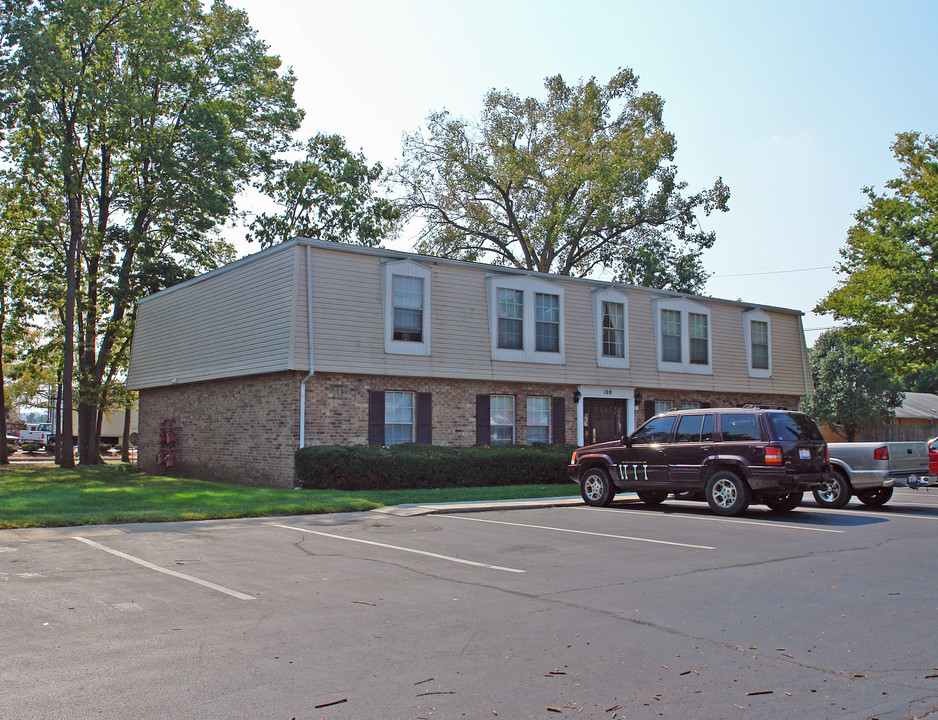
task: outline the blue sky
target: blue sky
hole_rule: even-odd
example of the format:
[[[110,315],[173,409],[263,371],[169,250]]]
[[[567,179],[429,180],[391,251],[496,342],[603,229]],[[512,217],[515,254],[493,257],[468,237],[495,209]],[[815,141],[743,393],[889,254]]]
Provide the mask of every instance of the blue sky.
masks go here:
[[[543,96],[543,78],[560,73],[568,83],[593,76],[604,82],[621,67],[630,67],[640,78],[639,89],[657,92],[665,101],[664,123],[676,136],[678,173],[695,192],[721,175],[731,190],[730,212],[702,220],[705,227],[717,230],[717,242],[704,258],[710,279],[705,294],[803,310],[809,345],[832,320],[809,312],[839,279],[833,271],[855,212],[865,204],[862,186],[879,188],[900,172],[889,148],[897,132],[912,130],[938,135],[938,1],[705,2],[555,1],[434,0],[228,0],[248,12],[253,28],[297,75],[297,101],[308,112],[300,137],[326,132],[344,134],[348,146],[387,166],[400,160],[402,133],[417,131],[430,111],[445,109],[458,116],[476,117],[487,89],[508,89],[523,96]],[[392,246],[409,250],[411,238],[405,234]],[[241,242],[241,254],[258,249]]]

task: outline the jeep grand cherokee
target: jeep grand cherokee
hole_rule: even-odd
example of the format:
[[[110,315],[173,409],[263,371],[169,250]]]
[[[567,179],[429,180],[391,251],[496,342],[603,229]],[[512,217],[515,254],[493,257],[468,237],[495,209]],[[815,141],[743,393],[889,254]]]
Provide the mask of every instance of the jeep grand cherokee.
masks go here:
[[[592,506],[609,506],[617,492],[634,491],[645,504],[658,505],[671,493],[688,493],[705,498],[714,513],[730,516],[744,512],[751,502],[762,502],[777,511],[790,511],[799,505],[805,492],[818,488],[830,473],[827,445],[813,420],[799,412],[750,408],[723,408],[674,411],[655,416],[622,440],[581,447],[575,451],[567,474],[580,485],[583,501]]]

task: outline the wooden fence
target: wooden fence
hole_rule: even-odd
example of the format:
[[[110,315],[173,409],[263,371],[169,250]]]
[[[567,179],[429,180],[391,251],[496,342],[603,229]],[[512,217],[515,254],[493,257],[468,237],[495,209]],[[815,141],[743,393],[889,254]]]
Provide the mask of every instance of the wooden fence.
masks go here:
[[[857,441],[869,441],[873,442],[882,441],[896,442],[903,441],[907,442],[926,441],[938,436],[938,424],[890,424],[886,425],[872,426],[861,429],[857,436]]]

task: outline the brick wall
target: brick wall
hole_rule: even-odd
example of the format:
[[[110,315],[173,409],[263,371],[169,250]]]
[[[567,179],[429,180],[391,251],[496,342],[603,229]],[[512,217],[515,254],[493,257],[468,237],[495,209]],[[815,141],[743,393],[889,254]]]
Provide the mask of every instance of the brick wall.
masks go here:
[[[294,453],[299,445],[300,388],[305,372],[285,372],[141,390],[140,397],[139,436],[139,462],[146,471],[259,485],[292,487],[294,482]],[[527,442],[526,401],[529,395],[565,398],[565,442],[575,444],[577,435],[574,385],[468,381],[444,379],[316,373],[307,385],[306,444],[368,444],[369,391],[400,391],[432,394],[432,444],[448,446],[468,446],[476,443],[476,394],[515,396],[515,441],[520,444]],[[715,393],[637,388],[636,426],[644,422],[644,402],[652,400],[669,400],[678,409],[683,402],[709,403],[711,407],[738,406],[749,403],[798,408],[799,396]],[[173,468],[157,465],[160,424],[168,420],[176,430]]]
[[[368,391],[399,391],[432,394],[433,445],[468,446],[476,443],[476,394],[514,395],[515,399],[515,439],[518,444],[527,442],[526,401],[528,396],[564,397],[566,413],[565,431],[566,443],[576,443],[576,406],[573,400],[574,386],[531,383],[486,382],[404,377],[333,374],[316,374],[307,386],[307,445],[339,444],[368,444]]]
[[[141,390],[139,408],[139,464],[148,472],[227,481],[256,485],[292,487],[294,476],[294,453],[299,441],[299,387],[305,373],[285,372]],[[160,423],[167,420],[176,428],[175,465],[170,468],[157,465]]]

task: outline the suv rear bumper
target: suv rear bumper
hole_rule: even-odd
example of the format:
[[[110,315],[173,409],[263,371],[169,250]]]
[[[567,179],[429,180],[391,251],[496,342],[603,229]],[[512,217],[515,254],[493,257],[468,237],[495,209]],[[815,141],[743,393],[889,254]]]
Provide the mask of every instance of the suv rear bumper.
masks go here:
[[[829,473],[808,473],[790,474],[783,471],[766,471],[766,469],[750,467],[749,485],[753,491],[787,492],[805,492],[817,489],[829,478]]]

